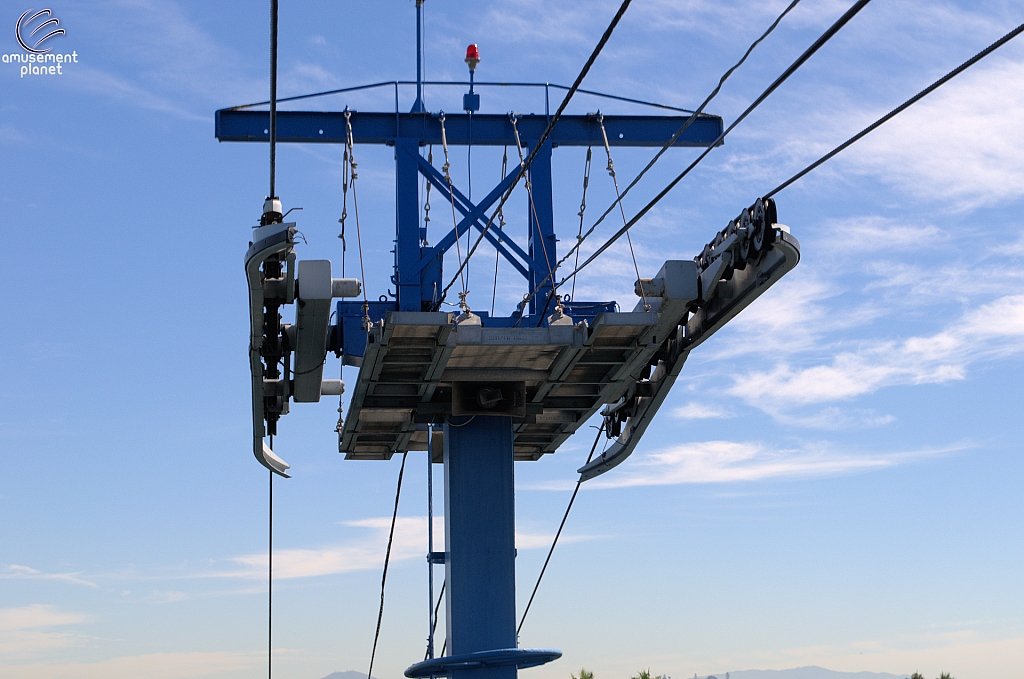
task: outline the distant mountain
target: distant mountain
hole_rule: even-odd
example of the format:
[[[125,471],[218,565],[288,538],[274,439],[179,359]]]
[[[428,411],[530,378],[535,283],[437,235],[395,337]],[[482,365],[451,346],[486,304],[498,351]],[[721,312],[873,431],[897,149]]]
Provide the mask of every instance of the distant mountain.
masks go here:
[[[335,672],[322,679],[366,679],[367,675],[361,672],[353,671],[348,671],[344,672]],[[375,679],[377,678],[371,677],[371,679]],[[888,677],[884,678],[888,679]]]
[[[784,670],[749,670],[729,672],[729,679],[908,679],[909,675],[905,674],[899,675],[887,673],[863,672],[852,673],[835,671],[815,666],[804,667]],[[366,675],[356,671],[335,672],[322,679],[366,679]],[[701,679],[726,679],[726,672],[698,678]]]
[[[784,670],[750,670],[729,672],[729,679],[907,679],[909,675],[896,675],[888,673],[862,672],[855,673],[834,671],[815,666],[804,667]],[[719,679],[725,679],[726,673],[707,675]],[[356,679],[356,677],[345,677],[345,679]]]

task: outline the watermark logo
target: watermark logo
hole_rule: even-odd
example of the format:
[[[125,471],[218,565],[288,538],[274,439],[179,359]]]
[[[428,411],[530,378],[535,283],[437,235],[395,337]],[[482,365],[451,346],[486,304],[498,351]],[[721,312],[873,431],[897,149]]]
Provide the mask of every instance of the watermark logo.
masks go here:
[[[36,12],[30,8],[18,18],[15,31],[18,42],[24,51],[20,53],[4,53],[0,59],[4,64],[20,64],[20,77],[44,75],[63,75],[68,64],[78,64],[78,55],[75,50],[68,53],[52,53],[53,46],[45,43],[53,38],[66,35],[65,29],[60,27],[60,21],[49,8]]]
[[[51,17],[52,13],[50,9],[44,9],[29,16],[34,10],[29,9],[20,16],[16,28],[16,34],[18,42],[26,52],[37,54],[44,54],[50,52],[52,48],[39,49],[40,45],[47,40],[58,35],[65,35],[66,31],[59,27],[59,19],[53,17],[39,23],[31,32],[27,41],[24,35],[24,31],[28,30],[36,19],[44,17]],[[28,44],[37,34],[46,29],[50,29],[31,46]]]

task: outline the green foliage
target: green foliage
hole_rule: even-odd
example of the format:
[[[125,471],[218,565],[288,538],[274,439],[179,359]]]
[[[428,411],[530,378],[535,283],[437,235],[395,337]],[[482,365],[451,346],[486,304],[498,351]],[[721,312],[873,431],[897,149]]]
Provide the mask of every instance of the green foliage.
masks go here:
[[[951,675],[951,674],[947,672],[943,672],[942,674],[941,672],[939,679],[954,679]]]
[[[911,676],[911,678],[909,679],[925,679],[923,675],[918,672],[914,672]]]
[[[582,667],[578,676],[574,674],[570,674],[571,679],[593,679],[594,676],[592,672],[589,671]]]
[[[657,677],[653,676],[649,669],[644,669],[640,670],[637,676],[631,677],[631,679],[658,679]]]

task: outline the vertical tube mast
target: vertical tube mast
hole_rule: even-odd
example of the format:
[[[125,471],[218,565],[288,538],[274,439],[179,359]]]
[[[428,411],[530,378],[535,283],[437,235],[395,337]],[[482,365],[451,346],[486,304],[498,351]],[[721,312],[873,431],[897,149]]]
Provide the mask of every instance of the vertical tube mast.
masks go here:
[[[416,0],[417,24],[416,36],[417,52],[417,78],[416,99],[411,112],[416,113],[420,113],[425,112],[422,89],[423,89],[423,26],[422,17],[424,0]]]

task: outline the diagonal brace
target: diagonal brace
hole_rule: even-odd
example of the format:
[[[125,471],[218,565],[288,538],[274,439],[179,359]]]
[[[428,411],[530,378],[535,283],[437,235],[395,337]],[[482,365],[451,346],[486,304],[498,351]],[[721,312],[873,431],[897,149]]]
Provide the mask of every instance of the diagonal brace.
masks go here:
[[[435,168],[418,154],[414,154],[419,170],[442,194],[446,199],[453,202],[456,209],[464,215],[464,219],[435,246],[429,250],[431,254],[425,257],[406,274],[406,278],[412,278],[425,268],[439,253],[446,252],[471,225],[482,233],[485,227],[482,222],[486,217],[485,210],[495,203],[515,180],[516,174],[509,174],[478,204],[474,204],[463,194],[453,187],[453,191],[449,191],[448,182]],[[484,237],[525,277],[529,276],[529,268],[539,270],[540,265],[512,240],[499,228],[493,224]]]

